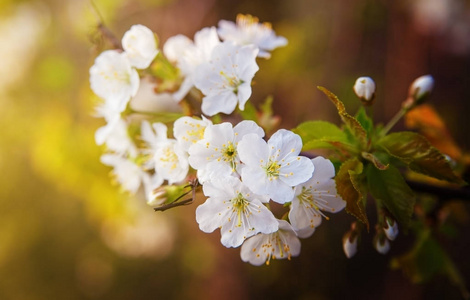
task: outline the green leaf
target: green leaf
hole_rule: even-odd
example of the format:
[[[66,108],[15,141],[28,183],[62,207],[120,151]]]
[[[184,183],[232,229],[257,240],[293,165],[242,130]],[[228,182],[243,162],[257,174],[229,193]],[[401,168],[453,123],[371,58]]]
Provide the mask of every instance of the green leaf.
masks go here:
[[[237,110],[244,120],[250,120],[257,121],[257,112],[255,106],[249,101],[246,102],[246,103],[243,111],[237,108]]]
[[[370,138],[370,136],[371,135],[373,128],[374,128],[372,119],[368,116],[364,107],[365,106],[361,106],[359,110],[356,115],[356,118],[357,120],[365,130],[367,133]]]
[[[336,185],[338,194],[346,201],[346,211],[353,216],[366,225],[369,231],[369,224],[365,209],[365,205],[367,193],[367,189],[363,174],[363,164],[355,157],[344,162],[341,166],[335,178]]]
[[[399,170],[392,165],[391,164],[387,170],[380,170],[370,165],[369,165],[366,171],[367,173],[367,179],[369,190],[372,195],[377,201],[381,201],[383,204],[401,225],[408,228],[415,203],[415,196],[412,190],[406,183]]]
[[[423,174],[439,179],[459,184],[463,184],[465,182],[454,173],[447,160],[441,152],[432,146],[424,136],[411,132],[400,132],[390,134],[379,140],[377,144],[382,147],[391,155],[406,163],[411,170]]]
[[[347,138],[344,132],[339,128],[335,125],[329,122],[323,121],[308,121],[301,124],[296,128],[292,130],[299,135],[304,143],[306,143],[312,140],[316,140],[321,139],[339,141],[343,142],[347,142]]]
[[[296,128],[292,130],[301,136],[303,143],[303,150],[320,149],[326,149],[339,150],[345,152],[354,152],[356,151],[353,145],[349,144],[346,134],[334,124],[324,121],[309,121],[301,124]]]
[[[373,163],[376,168],[381,170],[385,170],[388,169],[389,165],[390,164],[386,164],[386,165],[379,160],[374,154],[366,152],[362,152],[361,154],[363,158]]]
[[[350,115],[346,112],[344,104],[339,100],[337,96],[325,88],[320,86],[316,87],[325,94],[333,103],[336,107],[339,114],[343,122],[349,129],[362,148],[366,148],[367,144],[367,135],[366,131],[358,121],[357,119]]]

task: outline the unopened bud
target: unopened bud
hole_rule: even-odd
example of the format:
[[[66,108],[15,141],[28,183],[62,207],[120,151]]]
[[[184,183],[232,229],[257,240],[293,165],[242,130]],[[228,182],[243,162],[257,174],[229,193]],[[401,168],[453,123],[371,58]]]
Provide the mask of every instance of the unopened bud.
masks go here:
[[[431,92],[433,88],[434,84],[434,80],[432,76],[430,75],[424,75],[414,80],[410,87],[409,92],[409,97],[413,98],[416,104],[418,104],[424,100]]]
[[[357,250],[358,234],[353,231],[349,231],[344,235],[343,240],[343,248],[345,255],[349,258],[353,257],[356,254]]]
[[[375,97],[375,92],[376,88],[375,83],[370,77],[359,77],[356,81],[353,88],[356,94],[361,100],[364,105],[370,105],[372,104]]]
[[[385,234],[387,238],[391,241],[395,240],[399,232],[397,223],[395,220],[388,218],[386,218],[386,221],[384,229]]]
[[[178,199],[186,194],[185,190],[186,186],[184,185],[163,185],[152,191],[152,195],[147,199],[147,204],[154,207],[159,205],[172,203]]]
[[[381,254],[387,254],[390,248],[390,243],[388,239],[386,238],[384,234],[377,234],[375,238],[374,239],[374,246],[377,251]]]
[[[147,205],[152,206],[157,206],[162,204],[166,202],[167,201],[167,197],[166,186],[162,186],[154,190],[150,193],[147,198]]]

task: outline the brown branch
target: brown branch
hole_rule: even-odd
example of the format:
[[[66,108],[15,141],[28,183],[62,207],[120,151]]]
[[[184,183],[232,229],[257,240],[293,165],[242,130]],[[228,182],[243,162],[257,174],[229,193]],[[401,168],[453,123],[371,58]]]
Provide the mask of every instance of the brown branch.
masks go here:
[[[122,49],[121,43],[112,32],[109,28],[106,27],[103,23],[99,23],[97,27],[98,30],[104,38],[106,40],[111,44],[114,49],[124,50]]]
[[[184,200],[177,202],[173,202],[173,203],[154,208],[154,211],[164,211],[175,207],[188,205],[193,203],[193,198],[191,198],[189,199]]]

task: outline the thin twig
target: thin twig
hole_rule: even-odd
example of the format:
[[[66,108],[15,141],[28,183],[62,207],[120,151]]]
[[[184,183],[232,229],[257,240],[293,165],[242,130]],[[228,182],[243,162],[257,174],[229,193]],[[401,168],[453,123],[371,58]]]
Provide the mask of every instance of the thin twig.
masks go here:
[[[191,190],[185,193],[180,196],[174,201],[171,203],[166,205],[162,205],[158,207],[154,208],[154,211],[164,211],[175,207],[188,205],[193,203],[194,199],[195,201],[197,189],[200,185],[197,179],[194,179],[189,182],[184,188],[191,187]],[[179,201],[180,199],[189,194],[189,192],[193,196],[189,199]]]
[[[92,7],[92,9],[95,13],[97,17],[97,24],[98,22],[97,28],[105,40],[106,40],[111,44],[114,49],[118,49],[123,50],[121,43],[112,32],[112,31],[108,29],[105,25],[104,19],[94,1],[90,0],[90,3]]]
[[[173,203],[154,208],[154,211],[164,211],[175,207],[188,205],[192,203],[193,202],[193,198],[191,198],[189,199],[184,200],[177,202],[173,202]]]

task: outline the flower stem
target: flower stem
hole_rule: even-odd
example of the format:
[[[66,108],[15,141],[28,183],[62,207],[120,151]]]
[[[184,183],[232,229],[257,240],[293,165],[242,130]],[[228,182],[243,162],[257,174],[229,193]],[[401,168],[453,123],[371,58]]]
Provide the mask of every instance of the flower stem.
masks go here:
[[[402,107],[398,112],[388,123],[383,129],[382,132],[382,136],[385,136],[396,124],[409,110],[408,108],[404,107]]]

